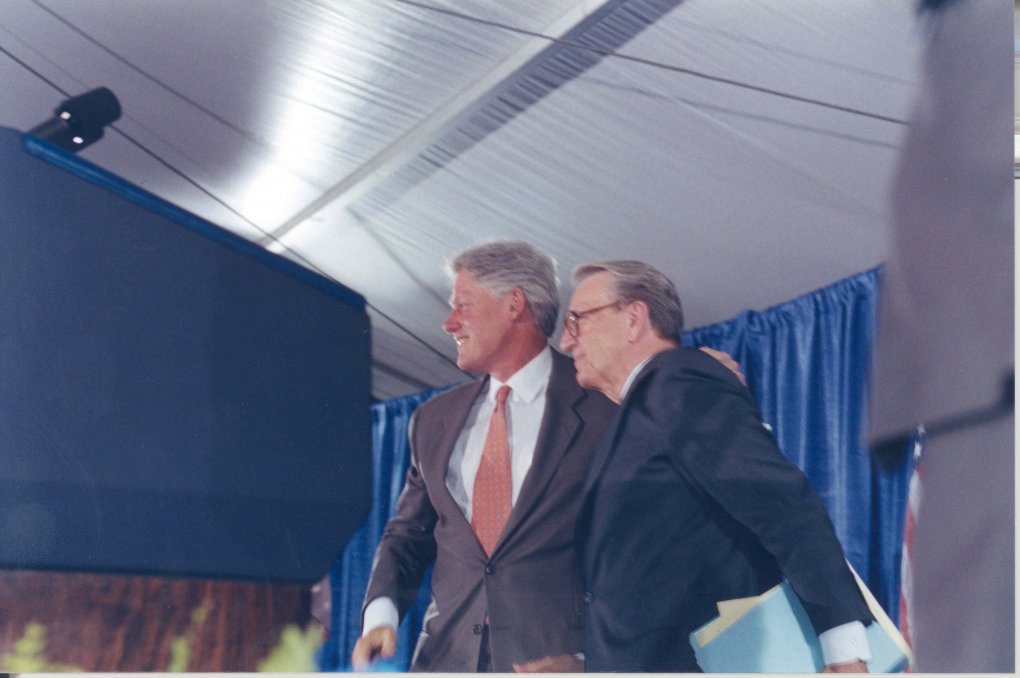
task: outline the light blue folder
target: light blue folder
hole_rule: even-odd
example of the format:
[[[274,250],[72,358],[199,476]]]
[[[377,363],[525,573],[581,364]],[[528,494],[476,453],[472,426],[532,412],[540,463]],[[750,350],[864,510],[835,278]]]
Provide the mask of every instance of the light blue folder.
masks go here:
[[[824,666],[818,638],[799,599],[787,581],[756,598],[723,602],[719,606],[722,615],[691,634],[690,638],[699,666],[706,672],[736,673],[757,672],[799,673],[820,671]],[[871,595],[858,579],[875,619],[865,630],[872,655],[868,665],[869,673],[903,672],[911,660],[910,651],[902,637]]]

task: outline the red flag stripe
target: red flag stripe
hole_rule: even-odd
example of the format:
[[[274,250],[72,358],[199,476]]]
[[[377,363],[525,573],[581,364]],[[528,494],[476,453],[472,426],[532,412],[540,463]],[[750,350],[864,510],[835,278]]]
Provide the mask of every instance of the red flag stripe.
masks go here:
[[[923,492],[920,459],[921,443],[919,439],[915,444],[914,457],[914,468],[909,482],[907,510],[906,514],[900,572],[901,578],[899,606],[899,629],[908,645],[913,649],[913,577],[915,558],[915,541],[916,527],[921,505]]]

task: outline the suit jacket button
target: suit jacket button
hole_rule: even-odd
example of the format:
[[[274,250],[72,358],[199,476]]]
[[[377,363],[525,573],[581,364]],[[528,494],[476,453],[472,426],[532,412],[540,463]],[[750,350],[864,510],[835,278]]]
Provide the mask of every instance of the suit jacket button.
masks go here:
[[[583,596],[583,602],[587,604],[591,604],[594,599],[594,595],[590,592],[585,592]]]
[[[494,574],[496,570],[495,566],[491,565],[487,565],[485,569],[486,574]]]
[[[479,624],[475,624],[474,626],[473,624],[472,630],[474,635],[481,635],[483,628],[483,626]]]

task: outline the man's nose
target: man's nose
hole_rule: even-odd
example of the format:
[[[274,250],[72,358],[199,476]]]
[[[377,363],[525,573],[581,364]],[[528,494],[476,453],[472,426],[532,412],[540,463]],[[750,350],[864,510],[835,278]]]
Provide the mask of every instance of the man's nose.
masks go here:
[[[451,309],[442,326],[443,331],[449,334],[453,334],[459,325],[459,323],[456,318],[456,309]]]

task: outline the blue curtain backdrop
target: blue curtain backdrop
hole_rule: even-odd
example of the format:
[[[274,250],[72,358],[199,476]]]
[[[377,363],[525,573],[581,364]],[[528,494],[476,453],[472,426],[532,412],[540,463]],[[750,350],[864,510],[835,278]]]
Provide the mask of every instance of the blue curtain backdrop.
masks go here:
[[[827,507],[849,560],[893,619],[898,619],[899,567],[908,480],[907,454],[901,468],[882,472],[871,459],[865,442],[867,377],[873,343],[879,272],[876,268],[762,312],[746,312],[730,320],[684,333],[683,343],[693,346],[708,346],[724,350],[739,361],[766,420],[773,428],[782,451],[803,470]],[[413,409],[441,389],[382,403],[373,407],[374,507],[364,527],[357,533],[331,571],[333,607],[331,635],[321,651],[321,669],[327,671],[348,670],[349,656],[359,632],[360,607],[375,547],[399,495],[408,463],[407,426]],[[408,667],[428,597],[425,586],[417,607],[404,621],[400,629],[398,653],[393,662],[376,668],[400,672]]]

